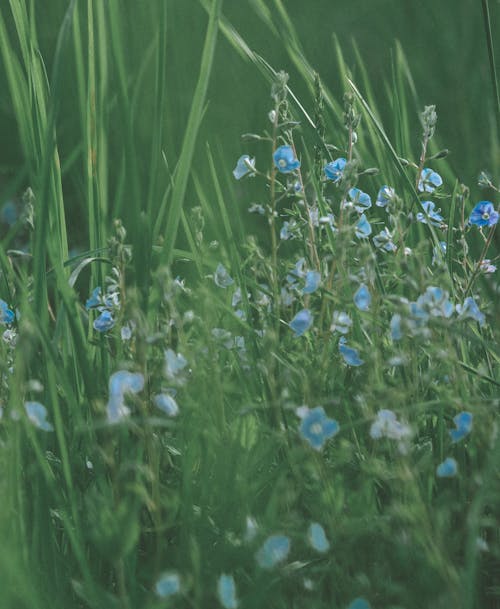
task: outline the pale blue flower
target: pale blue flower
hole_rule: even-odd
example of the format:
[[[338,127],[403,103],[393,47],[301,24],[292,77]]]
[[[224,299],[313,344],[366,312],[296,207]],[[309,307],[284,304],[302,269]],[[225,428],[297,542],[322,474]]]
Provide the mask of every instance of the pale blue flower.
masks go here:
[[[390,326],[391,333],[391,337],[393,341],[401,340],[403,338],[402,325],[402,318],[400,314],[394,314],[391,319]]]
[[[310,525],[308,532],[308,539],[310,544],[315,551],[322,553],[326,552],[330,549],[330,544],[327,538],[323,527],[319,523],[315,522]]]
[[[442,463],[437,466],[436,471],[436,475],[439,477],[453,477],[457,475],[458,471],[458,466],[456,461],[454,458],[448,457]]]
[[[464,438],[470,433],[472,429],[473,417],[472,413],[465,411],[455,416],[453,420],[455,424],[456,429],[448,431],[453,442],[457,442]]]
[[[449,293],[441,288],[435,286],[431,286],[426,289],[426,292],[417,299],[416,307],[434,317],[442,317],[449,318],[454,313],[455,308],[449,299]]]
[[[398,441],[400,450],[403,452],[404,445],[412,437],[412,431],[410,426],[397,420],[396,414],[392,411],[388,409],[382,409],[378,411],[377,416],[370,428],[370,436],[374,439],[379,439],[384,437],[389,439]]]
[[[471,212],[469,219],[469,224],[474,224],[480,227],[487,226],[491,226],[496,225],[499,219],[499,215],[497,211],[495,211],[494,205],[489,201],[479,201]]]
[[[371,607],[369,603],[364,598],[360,597],[353,600],[348,607],[348,609],[371,609]]]
[[[336,310],[333,314],[332,323],[330,329],[332,332],[337,331],[342,334],[346,334],[350,329],[352,325],[352,320],[346,312]]]
[[[294,332],[296,337],[302,336],[311,326],[313,321],[313,317],[311,312],[307,309],[302,309],[304,310],[299,311],[292,320],[289,325]]]
[[[433,251],[432,264],[435,265],[443,264],[444,260],[444,256],[446,255],[447,249],[447,243],[444,241],[440,241],[439,244],[433,247]]]
[[[371,303],[371,296],[369,290],[365,284],[361,284],[360,286],[354,295],[354,303],[359,310],[365,312],[369,310]]]
[[[339,430],[339,425],[336,420],[328,418],[323,408],[319,406],[307,411],[307,413],[302,419],[300,427],[300,432],[304,439],[316,450],[321,450],[325,442],[330,438],[337,434]]]
[[[304,294],[310,294],[314,292],[318,289],[321,280],[321,276],[320,272],[316,271],[307,271],[305,278],[305,285],[301,292]]]
[[[90,298],[86,300],[85,308],[88,310],[99,307],[102,303],[101,296],[102,288],[98,285],[92,292]]]
[[[418,185],[419,192],[433,192],[437,188],[441,186],[443,182],[440,175],[429,168],[424,168],[421,173]]]
[[[480,310],[478,306],[473,297],[467,297],[464,301],[464,305],[457,305],[456,309],[458,313],[461,318],[471,318],[478,322],[480,326],[484,325],[486,320],[485,316]]]
[[[347,162],[345,158],[339,158],[329,163],[324,167],[324,172],[327,178],[328,179],[333,181],[334,183],[339,182],[342,177]]]
[[[156,594],[162,598],[166,598],[174,595],[179,593],[181,588],[180,576],[175,572],[167,572],[162,574],[156,583],[155,588]]]
[[[364,360],[361,359],[357,350],[346,345],[346,341],[343,336],[339,341],[339,351],[347,365],[356,367],[364,364]]]
[[[390,252],[394,252],[398,249],[392,240],[392,236],[389,230],[385,226],[384,229],[377,234],[377,235],[373,237],[373,242],[376,247],[384,251]]]
[[[442,210],[438,209],[436,211],[434,202],[430,201],[424,201],[420,203],[424,211],[425,212],[418,212],[416,217],[418,221],[425,224],[429,221],[432,225],[438,227],[442,225],[444,221],[443,216],[439,212]]]
[[[391,187],[385,185],[380,188],[378,193],[376,201],[376,205],[380,207],[386,207],[395,197],[395,190]]]
[[[124,401],[124,397],[126,393],[131,393],[135,394],[141,391],[144,386],[144,376],[140,373],[133,373],[125,370],[121,370],[112,374],[109,380],[109,392],[110,396],[107,406],[107,417],[109,423],[116,423],[129,416],[130,410],[126,405]]]
[[[286,559],[289,553],[291,544],[289,538],[283,535],[273,535],[268,537],[256,554],[255,558],[259,566],[264,569],[271,569]]]
[[[186,367],[188,363],[182,354],[176,353],[171,349],[169,348],[165,350],[165,374],[167,378],[172,379],[176,379],[183,371]]]
[[[279,147],[274,153],[273,158],[276,168],[282,173],[289,173],[299,168],[300,166],[300,161],[296,159],[295,154],[292,147],[287,145]]]
[[[300,258],[296,263],[294,269],[287,275],[286,279],[289,284],[293,284],[297,282],[297,280],[304,277],[306,273],[305,266],[306,263],[305,258]]]
[[[230,276],[228,272],[224,266],[220,262],[216,269],[214,276],[214,281],[217,286],[221,288],[225,289],[234,283],[234,280]]]
[[[355,233],[358,238],[367,238],[372,233],[372,229],[370,224],[365,214],[362,214],[356,224],[355,229]]]
[[[294,232],[297,228],[297,224],[295,220],[287,221],[284,222],[280,231],[280,240],[286,240],[294,238]]]
[[[235,168],[233,171],[233,176],[238,180],[248,174],[255,176],[255,158],[251,159],[249,155],[242,155],[238,160]]]
[[[109,331],[115,325],[115,321],[113,317],[111,311],[105,310],[93,321],[93,326],[95,330],[103,333]]]
[[[219,600],[222,606],[226,609],[237,609],[238,603],[236,596],[236,588],[234,578],[232,575],[223,574],[218,578],[217,588],[217,592]]]
[[[5,324],[9,324],[13,323],[15,319],[15,315],[13,311],[9,308],[6,302],[0,299],[0,323]]]
[[[372,206],[371,197],[366,193],[357,188],[351,188],[348,193],[349,197],[348,205],[353,206],[359,213],[363,213],[364,211]]]
[[[53,431],[53,427],[47,420],[47,410],[41,403],[29,401],[25,403],[25,410],[28,418],[33,425],[39,429],[48,432]]]
[[[162,393],[154,396],[154,402],[156,407],[163,411],[166,415],[170,417],[174,417],[178,414],[179,408],[176,402],[172,396],[166,393]]]

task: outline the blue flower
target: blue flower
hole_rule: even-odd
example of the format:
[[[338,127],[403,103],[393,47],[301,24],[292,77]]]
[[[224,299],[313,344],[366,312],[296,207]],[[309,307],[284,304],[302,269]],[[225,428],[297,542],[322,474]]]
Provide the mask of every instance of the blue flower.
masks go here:
[[[366,193],[357,188],[351,188],[348,193],[350,199],[349,204],[353,206],[359,213],[363,213],[364,211],[372,206],[371,197]]]
[[[327,538],[324,530],[322,526],[318,523],[314,522],[310,526],[308,530],[308,539],[310,544],[315,551],[322,553],[326,552],[330,549],[330,544]]]
[[[156,594],[162,598],[169,597],[176,594],[180,592],[180,578],[177,572],[167,572],[162,574],[156,583],[155,588]]]
[[[33,425],[39,429],[49,432],[54,430],[53,426],[47,421],[47,410],[41,403],[37,402],[32,402],[30,401],[25,403],[25,410],[28,418]]]
[[[363,598],[359,597],[359,598],[354,599],[350,604],[348,608],[349,609],[371,609],[371,607],[369,603]]]
[[[430,201],[425,201],[420,203],[425,212],[418,212],[416,217],[418,221],[425,224],[429,221],[433,226],[440,226],[444,222],[444,218],[440,214],[440,209],[435,210],[435,206],[434,202]]]
[[[184,370],[188,363],[182,354],[176,353],[171,349],[167,349],[164,354],[165,356],[165,375],[170,379],[174,379],[179,376],[182,371]]]
[[[339,430],[339,426],[336,420],[330,419],[325,414],[323,407],[317,407],[308,411],[302,420],[300,428],[300,432],[304,439],[316,450],[321,450],[326,440],[337,434]]]
[[[9,309],[7,303],[0,298],[0,323],[5,324],[9,324],[13,323],[15,319],[15,315],[13,311]]]
[[[220,262],[216,269],[214,276],[214,281],[217,286],[224,289],[228,287],[234,283],[234,280],[230,276],[228,272],[224,266]]]
[[[293,220],[289,221],[284,222],[280,231],[280,239],[283,240],[287,240],[294,237],[294,232],[297,228],[297,223]]]
[[[474,208],[471,213],[469,219],[469,224],[474,224],[480,227],[487,226],[492,226],[498,223],[499,215],[495,209],[493,203],[486,201],[480,201]]]
[[[416,303],[411,303],[416,305],[416,310],[421,310],[425,316],[426,313],[434,317],[443,317],[448,318],[453,314],[454,308],[453,304],[450,302],[448,292],[439,287],[431,286],[427,288],[425,293],[418,298]]]
[[[299,311],[292,320],[289,325],[294,332],[296,337],[302,336],[311,326],[313,321],[313,317],[311,313],[308,309],[304,309]]]
[[[255,557],[260,567],[264,569],[271,569],[281,562],[285,560],[289,553],[290,549],[290,541],[288,537],[283,535],[275,535],[268,537],[256,554]]]
[[[444,241],[440,241],[439,244],[433,247],[432,265],[442,264],[447,251],[447,243]]]
[[[453,477],[457,474],[458,470],[458,466],[456,461],[454,458],[448,457],[442,463],[437,466],[436,471],[436,475],[439,477]]]
[[[226,609],[237,609],[238,603],[236,596],[236,588],[234,578],[232,575],[223,574],[219,577],[217,587],[218,597],[222,605]]]
[[[389,230],[385,227],[380,233],[373,237],[373,242],[376,247],[385,251],[389,252],[393,252],[397,250],[396,246],[392,240],[392,236]]]
[[[91,296],[90,297],[86,302],[85,307],[87,310],[98,307],[102,304],[101,300],[101,296],[102,288],[98,285],[92,292]]]
[[[142,374],[138,373],[134,373],[124,370],[120,370],[111,375],[109,382],[109,392],[110,396],[107,406],[107,417],[109,423],[116,423],[125,418],[130,414],[130,410],[125,404],[124,399],[125,393],[131,393],[135,394],[141,391],[144,386],[144,378]]]
[[[300,258],[296,263],[293,270],[287,275],[286,279],[289,284],[294,284],[299,279],[304,277],[306,273],[305,268],[305,262],[306,264],[305,258]]]
[[[346,364],[350,366],[360,366],[364,364],[364,360],[361,359],[357,350],[346,345],[346,341],[343,336],[339,341],[339,352],[343,357]]]
[[[296,158],[292,147],[288,145],[283,145],[285,146],[281,146],[274,152],[273,157],[276,168],[282,173],[289,173],[299,168],[300,166],[300,161]]]
[[[442,185],[443,181],[440,175],[429,168],[424,168],[421,173],[421,176],[418,184],[418,188],[419,192],[433,192],[437,188]]]
[[[154,402],[157,407],[164,412],[167,416],[171,417],[175,417],[179,412],[179,408],[176,402],[173,397],[165,393],[161,393],[154,396]]]
[[[96,331],[102,332],[106,332],[113,328],[115,321],[112,316],[111,311],[105,310],[93,321],[93,326]]]
[[[370,435],[372,439],[379,439],[384,437],[389,439],[398,441],[398,445],[401,452],[406,452],[405,449],[406,444],[411,437],[412,433],[410,426],[397,420],[396,414],[392,411],[388,409],[378,410],[377,417],[370,427]]]
[[[380,188],[378,193],[376,201],[376,205],[380,207],[386,207],[395,197],[395,190],[391,187],[385,185]]]
[[[390,325],[391,337],[393,341],[401,340],[403,338],[402,327],[402,318],[400,314],[394,314],[391,319]]]
[[[457,305],[456,308],[458,313],[461,318],[471,318],[478,322],[482,327],[485,323],[485,316],[480,310],[478,306],[473,297],[467,297],[464,301],[464,305]]]
[[[369,290],[365,284],[361,284],[355,294],[353,299],[356,306],[360,311],[368,311],[370,307],[371,301],[371,296]]]
[[[340,181],[343,175],[343,172],[347,163],[346,158],[339,158],[329,163],[324,167],[324,172],[327,178],[335,183]]]
[[[352,326],[352,320],[346,312],[342,311],[340,312],[336,310],[333,314],[332,323],[330,329],[332,332],[337,331],[343,334],[346,334]]]
[[[307,271],[305,278],[305,285],[302,291],[303,294],[310,294],[316,291],[320,284],[321,278],[321,274],[317,271]]]
[[[235,168],[233,171],[233,176],[238,180],[248,174],[255,176],[255,158],[251,159],[249,155],[242,155],[238,160]]]
[[[471,432],[472,428],[473,417],[472,413],[464,411],[455,416],[453,420],[455,424],[456,429],[448,431],[453,442],[457,442],[467,436]]]
[[[355,229],[355,233],[358,238],[366,238],[372,233],[372,229],[370,224],[364,213],[362,214],[359,219],[356,225]]]

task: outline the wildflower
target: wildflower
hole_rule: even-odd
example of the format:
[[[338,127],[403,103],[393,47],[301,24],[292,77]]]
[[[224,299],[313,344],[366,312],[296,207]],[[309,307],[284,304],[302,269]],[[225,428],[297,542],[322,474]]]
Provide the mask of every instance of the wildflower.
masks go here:
[[[360,597],[355,599],[354,599],[349,606],[348,609],[371,609],[370,604],[364,598]]]
[[[491,260],[489,259],[483,259],[480,264],[480,269],[483,273],[487,274],[494,273],[497,269],[496,265],[491,264]]]
[[[427,192],[431,193],[437,188],[441,186],[443,182],[440,175],[429,168],[424,168],[421,173],[420,179],[418,184],[418,188],[419,192]]]
[[[448,292],[439,287],[431,286],[426,289],[426,292],[417,299],[416,306],[415,310],[419,309],[424,312],[426,312],[432,316],[449,318],[452,314],[454,310],[453,304],[450,301]]]
[[[268,537],[256,554],[255,557],[260,567],[264,569],[271,569],[281,562],[285,560],[289,553],[290,549],[290,541],[288,537],[283,535],[275,535]]]
[[[10,324],[14,322],[15,318],[14,311],[10,310],[6,302],[0,299],[0,323],[6,324]]]
[[[386,207],[395,197],[395,192],[394,188],[385,185],[380,188],[378,193],[376,201],[376,205],[380,207]]]
[[[370,307],[371,301],[371,296],[369,290],[365,284],[361,284],[355,294],[353,299],[356,306],[360,311],[368,311]]]
[[[390,325],[391,337],[393,341],[401,340],[403,336],[402,329],[402,318],[400,314],[394,314],[391,319]]]
[[[218,597],[222,605],[226,609],[237,609],[238,603],[236,596],[236,588],[234,578],[232,575],[223,574],[219,577],[217,587]]]
[[[347,163],[346,158],[339,158],[329,163],[324,167],[324,172],[327,179],[331,180],[335,183],[339,182],[343,176],[343,172]]]
[[[467,297],[464,301],[463,305],[457,305],[456,309],[461,319],[462,318],[471,318],[478,322],[481,327],[485,324],[485,316],[480,310],[478,306],[473,297]]]
[[[167,416],[171,417],[175,417],[179,412],[179,408],[176,402],[172,396],[165,393],[162,393],[154,396],[154,402],[157,407],[164,412]]]
[[[130,414],[130,409],[124,404],[124,397],[126,393],[132,393],[136,394],[142,390],[144,386],[144,378],[142,374],[138,373],[132,373],[125,370],[121,370],[112,374],[109,380],[109,392],[110,396],[107,406],[108,423],[116,423]]]
[[[337,331],[342,334],[346,334],[350,329],[352,325],[352,321],[348,314],[345,312],[334,311],[333,316],[332,323],[330,329],[332,332]]]
[[[102,288],[98,285],[92,292],[92,293],[89,299],[87,299],[85,306],[86,309],[89,310],[93,308],[96,308],[102,304],[101,300],[101,296]]]
[[[366,238],[372,233],[372,229],[370,224],[364,213],[362,214],[359,219],[355,227],[355,233],[358,238]]]
[[[308,539],[310,544],[315,551],[322,553],[326,552],[330,549],[330,544],[327,538],[324,530],[322,526],[318,523],[314,522],[310,526],[308,530]]]
[[[356,367],[364,364],[364,360],[361,359],[357,350],[346,345],[346,340],[343,336],[339,341],[339,351],[347,365]]]
[[[364,211],[372,206],[371,197],[366,193],[357,188],[351,188],[348,193],[350,200],[348,203],[349,206],[353,206],[359,213],[363,213]]]
[[[285,145],[281,146],[274,152],[273,157],[276,168],[282,173],[289,173],[299,168],[300,166],[300,161],[296,159],[292,146]]]
[[[186,359],[180,353],[176,353],[170,348],[165,351],[165,374],[167,378],[171,379],[175,379],[184,369],[188,363]]]
[[[392,240],[392,236],[389,230],[385,226],[382,231],[373,237],[373,242],[376,248],[389,252],[393,252],[397,250],[396,246]]]
[[[114,327],[115,323],[115,319],[114,321],[111,311],[105,310],[93,321],[93,326],[95,330],[103,333],[108,331]]]
[[[432,265],[438,264],[438,265],[443,263],[443,259],[446,254],[447,250],[447,243],[444,241],[440,241],[433,249]]]
[[[317,271],[307,271],[305,278],[305,285],[301,292],[304,294],[310,294],[314,292],[318,289],[321,279],[321,274]]]
[[[233,171],[233,176],[238,180],[248,174],[254,177],[255,173],[255,158],[251,159],[249,155],[242,155],[238,160],[235,168]]]
[[[294,269],[288,274],[286,279],[289,284],[294,284],[299,278],[303,278],[306,274],[305,265],[306,263],[305,258],[300,258],[296,263]]]
[[[455,416],[453,420],[457,428],[449,431],[450,436],[453,442],[457,442],[465,437],[470,433],[472,429],[472,425],[473,417],[472,413],[464,411]]]
[[[425,212],[418,212],[416,217],[418,221],[425,224],[429,222],[434,226],[441,226],[444,221],[444,217],[440,215],[440,209],[435,210],[435,206],[434,202],[430,201],[422,201],[421,205]]]
[[[458,471],[458,466],[456,461],[454,458],[448,457],[442,463],[437,466],[436,471],[436,475],[439,477],[455,477]]]
[[[135,327],[135,323],[133,321],[129,321],[129,322],[123,325],[120,332],[121,338],[123,341],[127,341],[131,339],[133,334],[133,331]]]
[[[47,420],[47,410],[41,403],[29,401],[24,404],[27,416],[31,423],[37,428],[48,432],[53,431],[53,427]]]
[[[294,233],[297,228],[297,224],[294,219],[290,221],[285,221],[280,231],[280,240],[287,240],[294,237]]]
[[[162,598],[169,597],[176,594],[180,592],[180,578],[177,572],[167,572],[162,574],[156,583],[155,588],[156,594]]]
[[[498,223],[499,215],[495,210],[493,203],[486,201],[479,201],[471,212],[469,219],[469,224],[474,224],[480,227],[487,226],[492,226]]]
[[[214,281],[217,286],[221,288],[225,289],[234,283],[234,280],[230,276],[228,272],[224,266],[220,262],[216,269],[214,276]]]
[[[295,336],[298,337],[302,336],[310,327],[313,321],[313,317],[311,313],[308,309],[304,309],[299,311],[292,320],[289,325],[291,329],[295,332]]]
[[[303,418],[300,427],[300,432],[304,439],[316,450],[321,450],[326,440],[337,434],[339,430],[339,426],[336,420],[327,417],[323,408],[319,406],[311,410],[307,410],[307,414]]]

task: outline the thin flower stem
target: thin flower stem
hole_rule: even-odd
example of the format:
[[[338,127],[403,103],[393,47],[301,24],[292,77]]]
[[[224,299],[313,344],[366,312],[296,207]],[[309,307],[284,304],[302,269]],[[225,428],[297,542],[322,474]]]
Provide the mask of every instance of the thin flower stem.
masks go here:
[[[467,297],[479,272],[493,238],[494,234],[495,234],[496,224],[491,227],[479,259],[471,276],[467,285],[464,293],[464,297]]]

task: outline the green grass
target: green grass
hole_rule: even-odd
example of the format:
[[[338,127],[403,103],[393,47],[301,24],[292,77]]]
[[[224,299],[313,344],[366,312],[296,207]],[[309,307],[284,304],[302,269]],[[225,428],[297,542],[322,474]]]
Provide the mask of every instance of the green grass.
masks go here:
[[[376,609],[500,608],[499,411],[498,279],[481,271],[480,261],[497,256],[496,231],[465,225],[479,199],[498,201],[498,132],[489,127],[496,121],[495,25],[499,10],[485,2],[475,7],[425,1],[419,10],[389,1],[373,6],[359,0],[333,10],[329,3],[200,1],[187,4],[153,0],[140,6],[115,1],[53,2],[43,9],[31,0],[10,0],[0,14],[0,81],[5,92],[0,118],[9,135],[2,155],[1,204],[12,198],[22,214],[12,226],[2,225],[0,296],[17,315],[1,342],[0,423],[0,609],[216,607],[219,575],[233,575],[240,608],[347,607],[359,596]],[[341,205],[354,185],[369,193],[374,201],[382,184],[393,186],[397,194],[388,211],[374,204],[367,212],[374,235],[388,225],[397,251],[381,253],[372,240],[354,236],[359,214]],[[441,286],[455,305],[472,295],[487,318],[484,326],[465,316],[433,314],[421,325],[407,308],[432,286]],[[341,428],[318,452],[306,442],[296,408],[322,406]],[[142,374],[145,386],[124,398],[130,412],[116,425],[108,423],[111,375],[120,369]],[[372,439],[369,431],[380,409],[390,409],[413,431],[406,450],[393,439]],[[113,311],[115,326],[105,333],[92,328],[99,313],[84,304],[97,285],[120,296],[120,305],[100,303]],[[291,551],[281,564],[267,571],[255,559],[265,540],[276,533],[290,537]],[[348,365],[339,352],[339,332],[331,329],[334,312],[347,311],[352,321],[347,343],[365,360],[360,367]],[[290,287],[290,275],[301,256],[307,268],[321,273],[321,288],[308,295]],[[272,163],[272,152],[282,144],[293,144],[302,163],[299,174],[280,174]],[[416,176],[423,165],[439,171],[445,184],[436,194],[419,194]],[[455,445],[449,439],[454,417],[463,410],[473,413],[473,432]],[[169,600],[155,593],[155,584],[165,571],[181,576],[181,593]],[[422,146],[421,111],[430,102],[438,105],[437,133]],[[447,227],[414,220],[426,197],[441,208]],[[259,175],[236,181],[231,173],[240,154],[255,156]],[[321,523],[331,546],[324,554],[313,550],[306,536],[311,522]],[[323,165],[340,156],[350,161],[339,185],[324,180]],[[52,431],[36,428],[23,405],[35,401],[44,404]],[[289,324],[302,308],[313,312],[313,326],[295,338]],[[153,404],[158,393],[174,394],[180,414],[171,418]],[[353,298],[360,284],[368,285],[372,299],[368,312],[354,307]],[[457,477],[437,478],[436,467],[449,455],[457,459]],[[318,216],[335,215],[335,226],[315,227],[307,211],[318,208]],[[165,364],[167,348],[188,360],[176,373]],[[296,221],[295,239],[279,239],[283,222]],[[391,338],[391,318],[402,315],[403,338]],[[476,180],[481,169],[491,173],[491,187],[481,191]],[[215,271],[221,263],[232,279],[225,288]],[[296,299],[289,305],[279,299],[282,287]],[[264,216],[247,212],[254,203],[264,206]],[[254,539],[249,537],[248,518],[258,523]],[[306,185],[303,194],[292,187],[296,179]],[[455,71],[463,80],[452,94]],[[452,154],[433,159],[446,146]],[[291,75],[284,85],[281,68]]]

